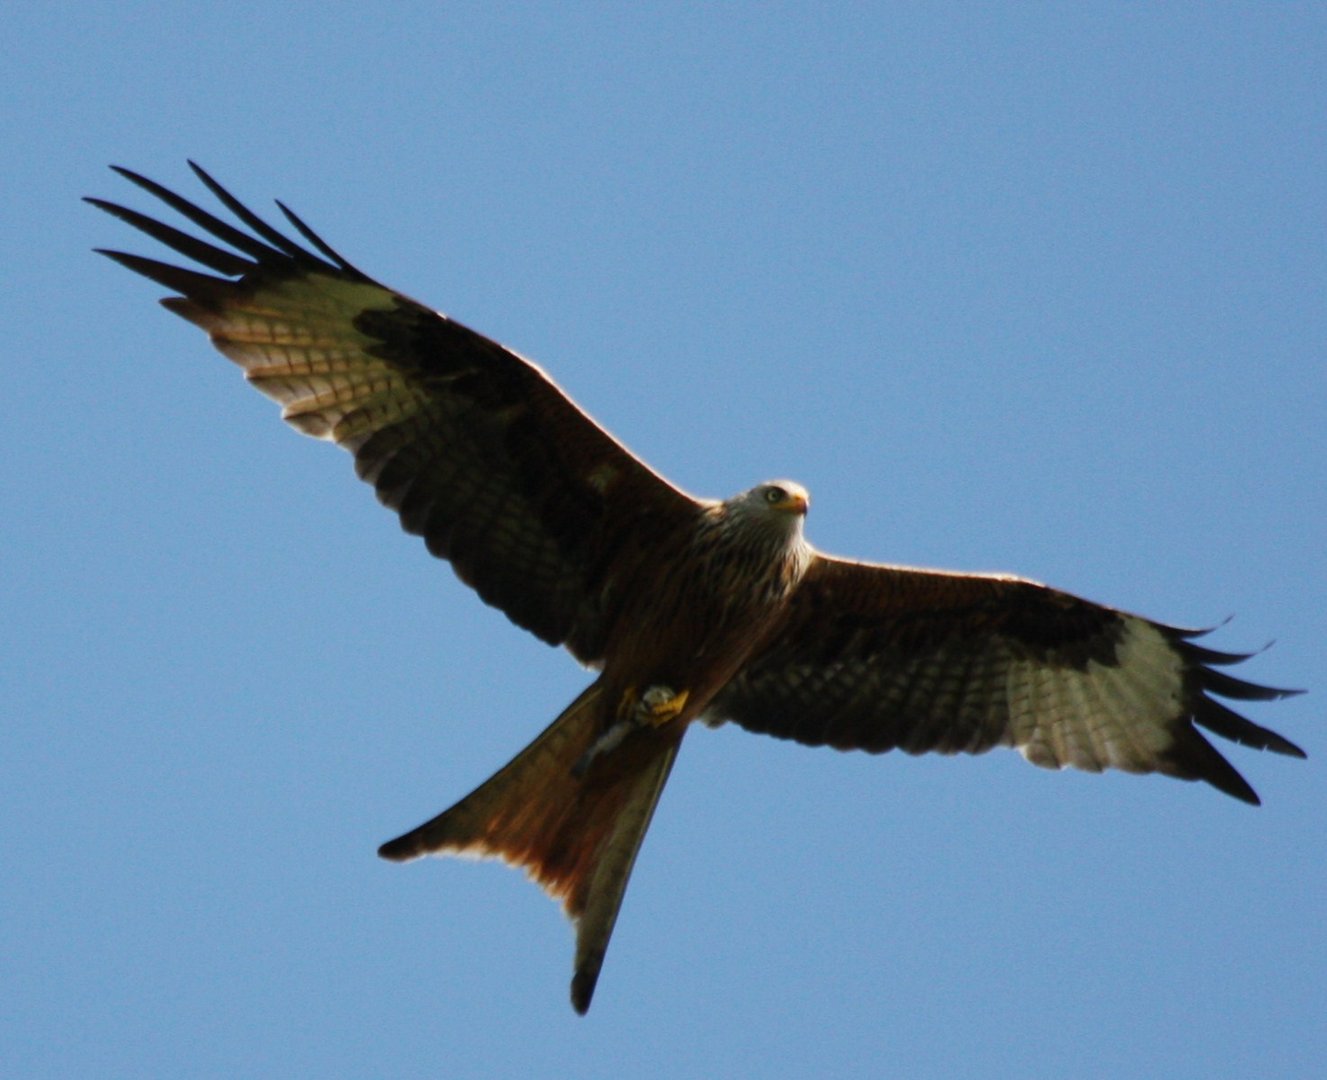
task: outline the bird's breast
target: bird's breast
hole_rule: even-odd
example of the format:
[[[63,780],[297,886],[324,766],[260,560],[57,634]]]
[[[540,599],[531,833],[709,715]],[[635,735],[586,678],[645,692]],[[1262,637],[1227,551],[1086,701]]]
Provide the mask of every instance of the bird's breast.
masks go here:
[[[781,622],[789,596],[805,571],[808,560],[800,549],[735,541],[717,531],[698,537],[684,557],[676,559],[649,587],[633,590],[633,601],[623,612],[613,644],[603,670],[610,683],[641,690],[658,685],[689,692],[686,714],[694,717],[739,672],[749,657]]]

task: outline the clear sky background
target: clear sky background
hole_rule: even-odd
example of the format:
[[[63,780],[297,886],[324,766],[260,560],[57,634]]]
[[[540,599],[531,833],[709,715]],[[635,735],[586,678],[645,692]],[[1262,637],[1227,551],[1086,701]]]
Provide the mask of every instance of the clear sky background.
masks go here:
[[[0,1069],[6,1076],[1311,1077],[1327,1056],[1327,435],[1327,11],[1319,5],[985,5],[13,4],[5,8],[0,69],[4,353],[0,538]],[[384,864],[375,845],[439,811],[506,762],[590,677],[480,603],[355,481],[346,454],[293,433],[196,330],[155,306],[162,290],[90,254],[93,245],[153,252],[153,243],[78,202],[85,193],[150,205],[104,166],[120,162],[198,197],[191,156],[257,208],[280,196],[365,270],[533,357],[632,448],[690,491],[719,496],[785,474],[814,492],[809,537],[833,553],[958,569],[1015,571],[1171,623],[1222,626],[1217,649],[1267,649],[1238,674],[1311,694],[1246,711],[1308,749],[1307,763],[1222,745],[1266,801],[1256,811],[1199,784],[1036,770],[1008,751],[961,759],[834,754],[727,730],[691,733],[640,858],[591,1013],[580,1020],[567,1004],[573,937],[557,908],[514,871],[456,861]]]

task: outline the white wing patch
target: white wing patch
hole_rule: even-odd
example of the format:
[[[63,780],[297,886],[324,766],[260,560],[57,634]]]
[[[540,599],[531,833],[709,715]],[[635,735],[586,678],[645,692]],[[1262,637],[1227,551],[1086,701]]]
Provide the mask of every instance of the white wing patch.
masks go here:
[[[354,447],[358,438],[417,413],[423,404],[419,394],[398,372],[366,351],[375,341],[355,328],[353,320],[365,310],[390,308],[386,291],[377,285],[346,281],[326,275],[316,275],[264,287],[256,296],[242,298],[221,313],[195,309],[189,315],[207,330],[219,351],[242,367],[251,384],[283,405],[283,418],[302,433]]]
[[[1131,772],[1149,772],[1174,740],[1169,728],[1182,709],[1184,668],[1181,657],[1160,631],[1143,619],[1127,615],[1114,666],[1090,660],[1084,670],[1054,669],[1027,658],[1011,662],[1005,683],[1009,712],[1008,740],[1032,764],[1052,768],[1071,766],[1096,773],[1109,766]]]

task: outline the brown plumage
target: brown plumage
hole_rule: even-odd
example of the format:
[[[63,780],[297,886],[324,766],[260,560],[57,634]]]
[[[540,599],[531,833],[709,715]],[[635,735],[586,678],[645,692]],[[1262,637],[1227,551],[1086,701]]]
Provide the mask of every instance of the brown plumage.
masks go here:
[[[697,500],[669,484],[592,421],[538,368],[508,349],[364,276],[282,206],[307,248],[270,227],[195,166],[199,177],[248,233],[133,172],[117,169],[227,248],[103,200],[89,200],[212,272],[204,273],[121,252],[104,253],[177,293],[163,303],[204,330],[297,429],[350,449],[360,476],[482,598],[548,643],[562,645],[600,675],[529,748],[453,808],[380,848],[389,860],[452,852],[498,857],[526,870],[578,924],[572,1004],[587,1009],[631,868],[684,734],[693,720],[715,725],[731,720],[753,731],[840,749],[969,752],[1011,745],[1036,765],[1153,772],[1206,783],[1253,804],[1258,796],[1197,728],[1252,747],[1303,757],[1298,747],[1215,700],[1269,700],[1289,693],[1244,682],[1216,669],[1247,658],[1198,646],[1197,636],[1014,577],[955,574],[846,561],[816,553],[802,537],[807,494],[788,480],[759,486],[723,502]]]

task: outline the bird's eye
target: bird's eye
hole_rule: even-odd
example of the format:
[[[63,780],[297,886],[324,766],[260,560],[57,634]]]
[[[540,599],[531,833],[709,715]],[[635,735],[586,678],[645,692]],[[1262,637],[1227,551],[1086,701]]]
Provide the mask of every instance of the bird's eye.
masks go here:
[[[787,500],[787,494],[781,487],[775,486],[771,486],[766,489],[765,494],[765,499],[768,504],[775,505],[783,502]]]

